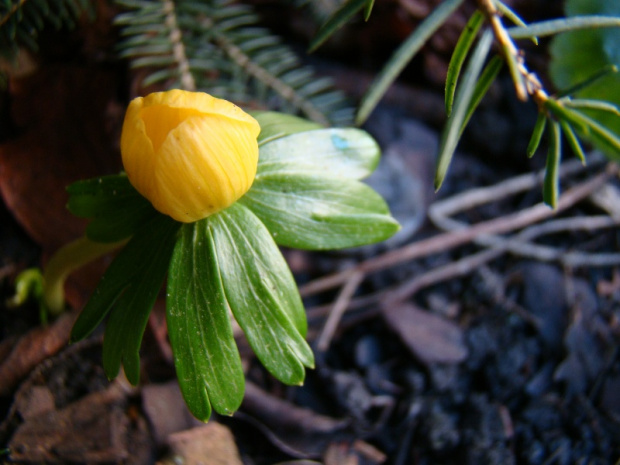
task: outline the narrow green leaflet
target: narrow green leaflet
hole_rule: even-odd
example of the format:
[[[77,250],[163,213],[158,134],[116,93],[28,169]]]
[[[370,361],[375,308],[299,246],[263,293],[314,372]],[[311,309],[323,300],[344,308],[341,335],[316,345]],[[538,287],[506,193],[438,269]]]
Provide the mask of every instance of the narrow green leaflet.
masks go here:
[[[543,21],[530,24],[524,27],[514,27],[507,30],[508,34],[514,39],[519,39],[537,37],[543,37],[568,32],[606,28],[616,28],[620,27],[620,17],[600,16],[592,15],[574,17]]]
[[[157,213],[149,202],[136,191],[125,174],[100,177],[74,183],[67,188],[69,199],[67,207],[71,213],[79,217],[93,219],[87,227],[86,234],[89,239],[98,242],[116,242],[131,236],[137,228]]]
[[[543,111],[539,111],[532,135],[528,144],[526,152],[529,158],[533,157],[539,146],[546,127],[547,121],[547,116]]]
[[[484,21],[484,15],[477,9],[470,18],[457,42],[449,64],[446,78],[445,91],[445,104],[447,117],[451,114],[457,82],[463,65],[471,47],[474,42],[480,28]]]
[[[314,367],[313,353],[304,338],[307,326],[305,312],[294,280],[285,260],[264,225],[250,210],[237,203],[207,219],[214,241],[214,245],[226,298],[235,318],[243,330],[250,345],[267,370],[282,382],[293,385],[301,385],[305,376],[305,367]]]
[[[398,48],[385,65],[362,99],[355,120],[357,125],[363,124],[393,82],[410,61],[437,29],[442,26],[450,15],[462,4],[464,0],[445,0],[434,8],[432,13],[426,18]]]
[[[586,162],[585,154],[577,137],[570,125],[570,124],[563,120],[558,121],[566,139],[574,154],[579,158],[584,166]]]
[[[613,132],[592,118],[581,112],[571,108],[568,108],[551,98],[545,100],[545,106],[559,119],[563,119],[571,123],[573,127],[581,136],[604,150],[609,155],[616,158],[620,157],[620,135]]]
[[[259,147],[260,146],[276,139],[292,134],[322,128],[320,124],[292,115],[283,113],[263,111],[264,112],[252,112],[251,114],[258,122],[261,128],[258,138]]]
[[[309,52],[314,51],[347,22],[359,11],[374,0],[347,0],[327,21],[319,30],[310,45]],[[368,9],[366,9],[365,14],[366,20],[370,13]]]
[[[220,414],[229,415],[237,410],[243,398],[245,382],[240,357],[233,335],[228,304],[225,296],[219,271],[214,242],[208,219],[183,226],[170,263],[167,293],[167,317],[168,333],[173,351],[178,380],[184,399],[193,415],[203,421],[207,421],[211,413],[211,405]]]
[[[543,188],[543,199],[546,204],[555,209],[557,205],[557,201],[559,194],[559,171],[561,152],[561,132],[559,123],[553,121],[550,126],[550,137]]]
[[[566,100],[562,99],[562,102],[565,106],[573,108],[581,109],[598,110],[610,113],[616,116],[620,116],[620,110],[619,106],[605,101],[593,99],[568,99]]]
[[[444,180],[458,142],[474,91],[485,60],[492,44],[493,36],[491,31],[488,28],[483,34],[470,58],[460,86],[457,92],[452,113],[448,119],[442,133],[435,178],[435,190],[439,189]]]
[[[126,377],[134,386],[139,382],[140,368],[139,350],[149,315],[164,281],[180,224],[167,216],[159,215],[144,227],[149,233],[145,236],[136,234],[136,238],[144,240],[142,245],[133,240],[125,247],[131,249],[135,247],[141,256],[139,261],[132,262],[133,272],[127,286],[114,304],[106,326],[103,348],[103,366],[107,376],[111,379],[117,375],[122,363]],[[105,286],[108,279],[112,280],[116,277],[106,272],[101,282]],[[127,269],[120,272],[127,273]]]
[[[599,100],[620,106],[620,75],[617,71],[620,66],[620,2],[616,0],[567,0],[565,4],[566,24],[576,26],[588,26],[583,30],[575,30],[555,36],[549,46],[551,57],[549,69],[550,76],[557,89],[570,89],[571,98]],[[602,131],[593,131],[594,137],[589,140],[612,159],[620,160],[620,149],[608,140],[620,138],[620,115],[600,108],[582,108],[582,114],[593,120]],[[610,25],[615,24],[615,27],[600,28],[605,24]],[[601,133],[603,137],[600,141],[596,132]],[[572,121],[573,129],[578,129]]]
[[[319,178],[310,175],[298,174],[292,175],[275,173],[259,177],[249,192],[240,201],[253,211],[267,227],[278,244],[290,247],[313,250],[321,250],[353,247],[381,241],[391,237],[401,227],[389,214],[388,208],[381,196],[365,184],[354,180],[328,177]]]
[[[507,19],[514,24],[519,27],[527,27],[527,25],[523,19],[513,10],[505,4],[499,0],[495,0],[494,3],[500,13]],[[534,45],[538,45],[538,38],[535,36],[531,38]]]
[[[276,173],[281,174],[304,174],[318,176],[331,176],[352,179],[362,179],[372,173],[378,164],[380,156],[380,151],[376,141],[364,131],[352,128],[345,129],[321,129],[293,134],[272,141],[260,147],[260,152],[257,176],[257,182],[262,176]]]

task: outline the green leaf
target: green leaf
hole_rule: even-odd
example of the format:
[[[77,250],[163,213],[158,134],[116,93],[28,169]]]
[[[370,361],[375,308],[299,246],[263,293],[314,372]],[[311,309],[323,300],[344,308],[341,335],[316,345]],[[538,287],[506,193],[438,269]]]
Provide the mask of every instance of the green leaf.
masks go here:
[[[126,377],[135,386],[140,380],[140,366],[139,351],[144,331],[151,311],[166,275],[180,224],[166,216],[160,215],[144,226],[145,234],[140,234],[139,238],[143,240],[142,244],[130,241],[126,247],[131,250],[127,253],[132,253],[132,248],[136,248],[136,255],[142,255],[142,261],[133,261],[132,266],[134,270],[126,288],[114,303],[111,313],[106,325],[103,347],[103,362],[104,370],[109,379],[116,377],[122,363]],[[114,280],[115,276],[106,272],[102,280]],[[121,273],[127,273],[124,269]]]
[[[238,350],[233,336],[228,303],[226,299],[219,270],[213,237],[208,219],[184,226],[174,251],[170,265],[167,292],[167,321],[169,338],[173,351],[177,376],[184,399],[193,415],[203,421],[207,421],[211,413],[210,404],[219,414],[230,415],[240,406],[244,393],[244,375]]]
[[[550,45],[551,60],[550,67],[550,75],[556,87],[560,89],[573,88],[597,75],[602,70],[608,70],[612,67],[620,68],[620,27],[613,28],[580,30],[562,34],[554,38]],[[620,73],[608,73],[575,93],[573,97],[581,99],[592,99],[604,101],[616,105],[620,105]],[[603,0],[568,0],[566,4],[566,14],[573,17],[584,15],[601,15],[610,20],[614,17],[620,22],[620,2]],[[583,113],[616,138],[620,138],[620,116],[608,111],[597,109],[586,109]],[[611,158],[620,159],[620,151],[612,145],[602,142],[590,140]]]
[[[137,228],[150,218],[158,214],[149,201],[140,195],[130,183],[125,174],[107,176],[76,182],[68,186],[69,199],[67,207],[71,213],[79,217],[92,219],[86,230],[87,237],[96,242],[116,242],[131,236]]]
[[[356,124],[361,125],[367,119],[389,87],[413,57],[422,47],[425,43],[436,30],[443,25],[448,18],[461,4],[465,0],[445,0],[440,4],[434,8],[432,12],[413,32],[400,46],[388,61],[368,90],[362,99],[356,117]]]
[[[180,224],[163,215],[157,215],[139,229],[128,243],[119,253],[105,273],[87,304],[80,314],[72,330],[71,340],[75,342],[88,336],[101,322],[112,308],[115,307],[107,327],[104,345],[104,363],[108,377],[114,377],[119,370],[121,358],[125,358],[125,364],[128,380],[137,384],[139,371],[138,349],[146,320],[164,278],[174,243],[175,236]]]
[[[444,127],[441,138],[435,178],[435,190],[439,189],[444,180],[459,139],[472,97],[485,60],[492,44],[493,36],[491,31],[488,28],[483,34],[471,56],[462,80],[462,83],[457,92],[453,110]]]
[[[561,154],[561,132],[559,123],[552,121],[550,128],[551,128],[549,145],[547,157],[543,189],[543,199],[546,204],[555,209],[557,205],[557,201],[559,194],[559,169]]]
[[[364,245],[385,240],[397,232],[400,226],[389,214],[388,208],[381,196],[365,184],[354,180],[332,177],[320,177],[298,173],[294,174],[274,173],[258,177],[250,191],[240,201],[255,213],[267,227],[278,244],[290,247],[313,250],[337,249]]]
[[[321,27],[310,44],[309,48],[309,52],[313,52],[333,34],[345,24],[359,11],[370,3],[370,0],[347,0]],[[367,9],[365,15],[369,14]]]
[[[464,62],[471,47],[474,42],[480,28],[484,21],[484,15],[477,9],[469,20],[459,38],[451,58],[447,72],[445,88],[445,104],[447,117],[451,114],[455,91],[458,79]]]
[[[243,330],[250,345],[266,369],[282,382],[293,385],[301,385],[305,376],[305,367],[314,367],[313,353],[304,338],[307,328],[305,313],[294,279],[283,257],[266,228],[252,212],[237,202],[225,210],[211,216],[207,220],[213,236],[215,250],[226,298],[235,318]]]
[[[257,121],[262,129],[258,137],[259,147],[274,140],[291,134],[323,128],[320,124],[293,115],[276,112],[264,112],[252,112],[250,113]]]
[[[529,158],[533,157],[539,146],[546,126],[547,120],[547,116],[543,111],[539,111],[532,135],[528,144],[526,152]]]
[[[379,162],[380,150],[375,140],[362,130],[351,128],[345,129],[318,129],[289,135],[267,143],[260,148],[257,179],[266,174],[302,174],[359,179],[366,177],[373,172]]]
[[[565,135],[566,139],[574,154],[579,158],[584,166],[586,162],[585,154],[577,137],[571,127],[570,124],[563,120],[559,120],[560,126]]]

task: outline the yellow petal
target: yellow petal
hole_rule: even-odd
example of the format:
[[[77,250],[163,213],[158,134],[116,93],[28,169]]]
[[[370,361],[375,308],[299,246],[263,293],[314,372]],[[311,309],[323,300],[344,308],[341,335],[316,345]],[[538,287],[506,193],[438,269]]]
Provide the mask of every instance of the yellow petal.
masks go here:
[[[156,184],[159,189],[156,196],[151,200],[156,208],[180,221],[191,222],[205,217],[229,206],[243,195],[250,188],[256,173],[258,157],[258,148],[253,126],[246,123],[233,122],[214,116],[202,116],[188,119],[172,131],[158,152],[157,163],[155,170]]]
[[[196,221],[212,214],[234,203],[250,188],[256,173],[258,158],[257,138],[260,128],[255,119],[231,103],[202,93],[173,90],[154,94],[133,100],[129,106],[124,123],[121,145],[124,166],[131,182],[138,191],[152,202],[155,208],[179,221],[188,222]]]
[[[140,114],[143,107],[143,98],[139,97],[131,101],[125,116],[121,137],[121,151],[124,167],[132,184],[143,196],[148,197],[146,193],[151,190],[154,177],[153,162],[155,155],[151,140],[147,137],[145,126]]]

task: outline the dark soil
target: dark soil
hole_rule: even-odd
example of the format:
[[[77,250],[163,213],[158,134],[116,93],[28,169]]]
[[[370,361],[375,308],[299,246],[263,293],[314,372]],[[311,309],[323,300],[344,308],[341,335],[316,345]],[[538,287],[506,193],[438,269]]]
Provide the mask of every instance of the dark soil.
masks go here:
[[[66,345],[74,311],[41,328],[36,302],[12,309],[6,302],[13,294],[15,276],[24,269],[42,264],[54,249],[33,234],[27,206],[8,196],[5,170],[0,237],[0,463],[187,463],[264,465],[271,464],[498,464],[615,464],[620,462],[620,269],[612,259],[619,249],[620,231],[617,226],[565,230],[536,242],[566,253],[579,252],[611,258],[606,264],[590,262],[572,268],[558,259],[543,261],[521,253],[505,253],[462,274],[423,285],[404,299],[393,299],[393,292],[413,278],[471,256],[485,248],[472,241],[368,274],[353,298],[326,351],[316,350],[317,368],[308,372],[304,387],[284,387],[264,371],[240,339],[239,344],[247,366],[248,391],[242,409],[231,418],[214,417],[206,428],[190,417],[178,392],[160,302],[154,312],[143,343],[143,380],[139,388],[130,387],[124,380],[108,381],[101,367],[101,332],[81,344]],[[378,174],[368,181],[387,198],[405,232],[385,245],[337,253],[284,252],[302,289],[304,285],[383,254],[444,233],[428,219],[428,210],[435,202],[542,167],[544,155],[527,162],[524,151],[535,116],[534,107],[515,102],[507,76],[503,77],[485,101],[465,136],[440,194],[433,193],[432,182],[442,103],[441,89],[428,77],[398,84],[365,126],[379,140],[385,155]],[[458,219],[469,224],[505,217],[541,201],[540,186],[458,214]],[[309,337],[315,345],[338,294],[338,289],[304,295],[310,323]],[[369,76],[358,68],[337,66],[318,59],[320,69],[336,76],[337,84],[355,94],[352,78],[364,83]],[[586,198],[559,214],[563,219],[613,215]],[[83,273],[71,284],[76,307],[82,306],[96,280]],[[18,132],[0,133],[0,174],[5,167]],[[602,161],[566,181],[564,192],[606,170]],[[2,98],[4,121],[13,117],[8,109],[17,99],[8,90]],[[536,2],[524,2],[532,15],[543,15]],[[114,99],[107,116],[113,121],[120,104]],[[113,161],[99,165],[113,173]],[[619,188],[617,175],[607,184]],[[112,124],[105,131],[112,134],[118,129]],[[121,101],[117,88],[109,92]],[[55,219],[50,228],[63,228]],[[383,292],[379,298],[361,299]]]

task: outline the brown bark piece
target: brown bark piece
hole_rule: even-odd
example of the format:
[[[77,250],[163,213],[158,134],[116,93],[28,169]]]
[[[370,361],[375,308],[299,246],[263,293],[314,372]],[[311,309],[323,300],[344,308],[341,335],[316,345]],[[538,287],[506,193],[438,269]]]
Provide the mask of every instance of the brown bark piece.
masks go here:
[[[125,413],[125,394],[117,383],[106,390],[90,394],[60,410],[55,410],[27,419],[16,431],[9,444],[10,458],[15,461],[58,463],[76,462],[97,463],[111,462],[116,463],[128,457],[126,436],[129,426],[129,420]]]
[[[147,385],[142,388],[142,407],[144,412],[150,423],[153,435],[155,440],[158,445],[163,445],[170,435],[202,424],[191,415],[185,403],[177,381],[174,380],[164,384],[151,384]]]
[[[174,463],[182,463],[186,465],[243,465],[232,434],[228,428],[215,422],[212,422],[208,424],[170,435],[168,441]]]
[[[47,358],[55,354],[67,344],[70,332],[76,317],[76,313],[65,313],[50,326],[34,328],[23,336],[15,345],[5,360],[0,361],[0,395],[9,395],[16,385],[22,379],[36,366]]]
[[[50,411],[54,410],[55,406],[54,396],[47,386],[31,386],[30,388],[25,390],[21,389],[17,395],[15,400],[16,408],[22,418],[26,420],[37,417]]]

